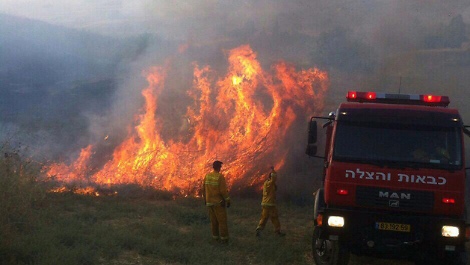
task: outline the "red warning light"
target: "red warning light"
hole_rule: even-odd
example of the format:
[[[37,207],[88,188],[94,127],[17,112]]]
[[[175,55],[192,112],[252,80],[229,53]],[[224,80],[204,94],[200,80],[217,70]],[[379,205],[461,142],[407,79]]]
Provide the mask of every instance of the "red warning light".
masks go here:
[[[423,95],[423,101],[425,102],[434,103],[441,102],[441,96],[431,95]]]
[[[348,195],[348,190],[344,189],[338,189],[337,192],[337,194],[342,195]]]
[[[356,99],[357,97],[357,93],[354,91],[348,91],[347,98],[350,99]]]
[[[436,106],[447,107],[450,102],[448,96],[441,96],[429,94],[411,95],[413,94],[398,94],[370,92],[352,91],[348,91],[347,96],[348,102],[373,103],[400,104],[417,105]]]
[[[366,95],[366,99],[371,100],[376,99],[376,93],[374,92],[367,92]]]

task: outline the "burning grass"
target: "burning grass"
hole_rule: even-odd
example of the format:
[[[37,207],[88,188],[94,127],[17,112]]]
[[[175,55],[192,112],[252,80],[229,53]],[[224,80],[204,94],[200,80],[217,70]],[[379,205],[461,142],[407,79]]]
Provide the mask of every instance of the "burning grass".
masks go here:
[[[227,51],[227,70],[215,69],[208,65],[199,66],[197,62],[192,63],[193,72],[188,77],[193,81],[189,85],[175,86],[183,76],[172,74],[178,66],[177,60],[171,59],[162,65],[151,67],[143,73],[148,84],[141,93],[144,102],[133,123],[129,125],[127,136],[119,143],[115,143],[112,153],[104,154],[100,149],[108,139],[118,137],[112,133],[104,135],[96,142],[83,147],[74,161],[61,161],[51,164],[46,171],[50,179],[66,183],[78,183],[105,186],[111,185],[134,184],[191,196],[200,188],[200,176],[211,170],[210,165],[216,159],[230,165],[225,172],[228,185],[235,190],[261,186],[263,174],[271,164],[277,168],[294,167],[288,159],[290,153],[298,151],[293,148],[298,141],[298,131],[304,131],[304,124],[308,116],[322,111],[324,95],[329,87],[328,74],[316,68],[298,69],[292,64],[280,61],[272,65],[270,69],[263,69],[255,51],[247,44]]]

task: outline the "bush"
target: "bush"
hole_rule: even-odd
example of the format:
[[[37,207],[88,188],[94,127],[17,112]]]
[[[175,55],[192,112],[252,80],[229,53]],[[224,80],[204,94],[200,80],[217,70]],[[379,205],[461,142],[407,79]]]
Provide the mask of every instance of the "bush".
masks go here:
[[[40,166],[32,162],[21,158],[19,152],[8,151],[4,148],[1,149],[0,164],[0,236],[2,240],[0,244],[0,248],[8,247],[11,243],[16,233],[29,229],[34,220],[32,217],[33,212],[33,208],[37,206],[45,196],[45,192],[40,186],[37,180],[40,172]]]

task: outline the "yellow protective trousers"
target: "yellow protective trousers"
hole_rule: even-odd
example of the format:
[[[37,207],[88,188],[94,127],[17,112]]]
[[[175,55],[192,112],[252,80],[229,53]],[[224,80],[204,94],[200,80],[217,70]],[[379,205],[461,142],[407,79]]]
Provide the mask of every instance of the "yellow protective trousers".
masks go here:
[[[225,241],[229,239],[228,230],[227,219],[227,215],[225,207],[220,205],[215,205],[211,206],[207,206],[211,223],[211,229],[213,238],[218,240],[219,239]]]
[[[272,224],[273,222],[275,232],[280,232],[281,227],[278,216],[278,211],[276,206],[262,206],[262,209],[261,218],[258,225],[257,230],[263,230],[266,224],[268,219],[271,218]]]

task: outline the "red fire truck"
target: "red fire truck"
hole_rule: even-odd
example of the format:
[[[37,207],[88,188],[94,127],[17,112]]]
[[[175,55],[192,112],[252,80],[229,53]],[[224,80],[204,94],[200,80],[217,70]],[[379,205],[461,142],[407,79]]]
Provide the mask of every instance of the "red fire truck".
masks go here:
[[[470,230],[467,221],[465,199],[466,173],[463,134],[470,135],[457,110],[448,107],[450,102],[448,96],[390,94],[386,93],[349,91],[347,95],[347,102],[342,103],[337,110],[326,117],[312,117],[309,127],[307,155],[324,158],[323,186],[315,192],[314,223],[312,246],[314,260],[317,265],[348,265],[350,254],[409,259],[418,264],[449,264],[467,265],[465,243],[469,240]],[[317,156],[317,119],[326,120],[322,127],[326,130],[325,155]]]

